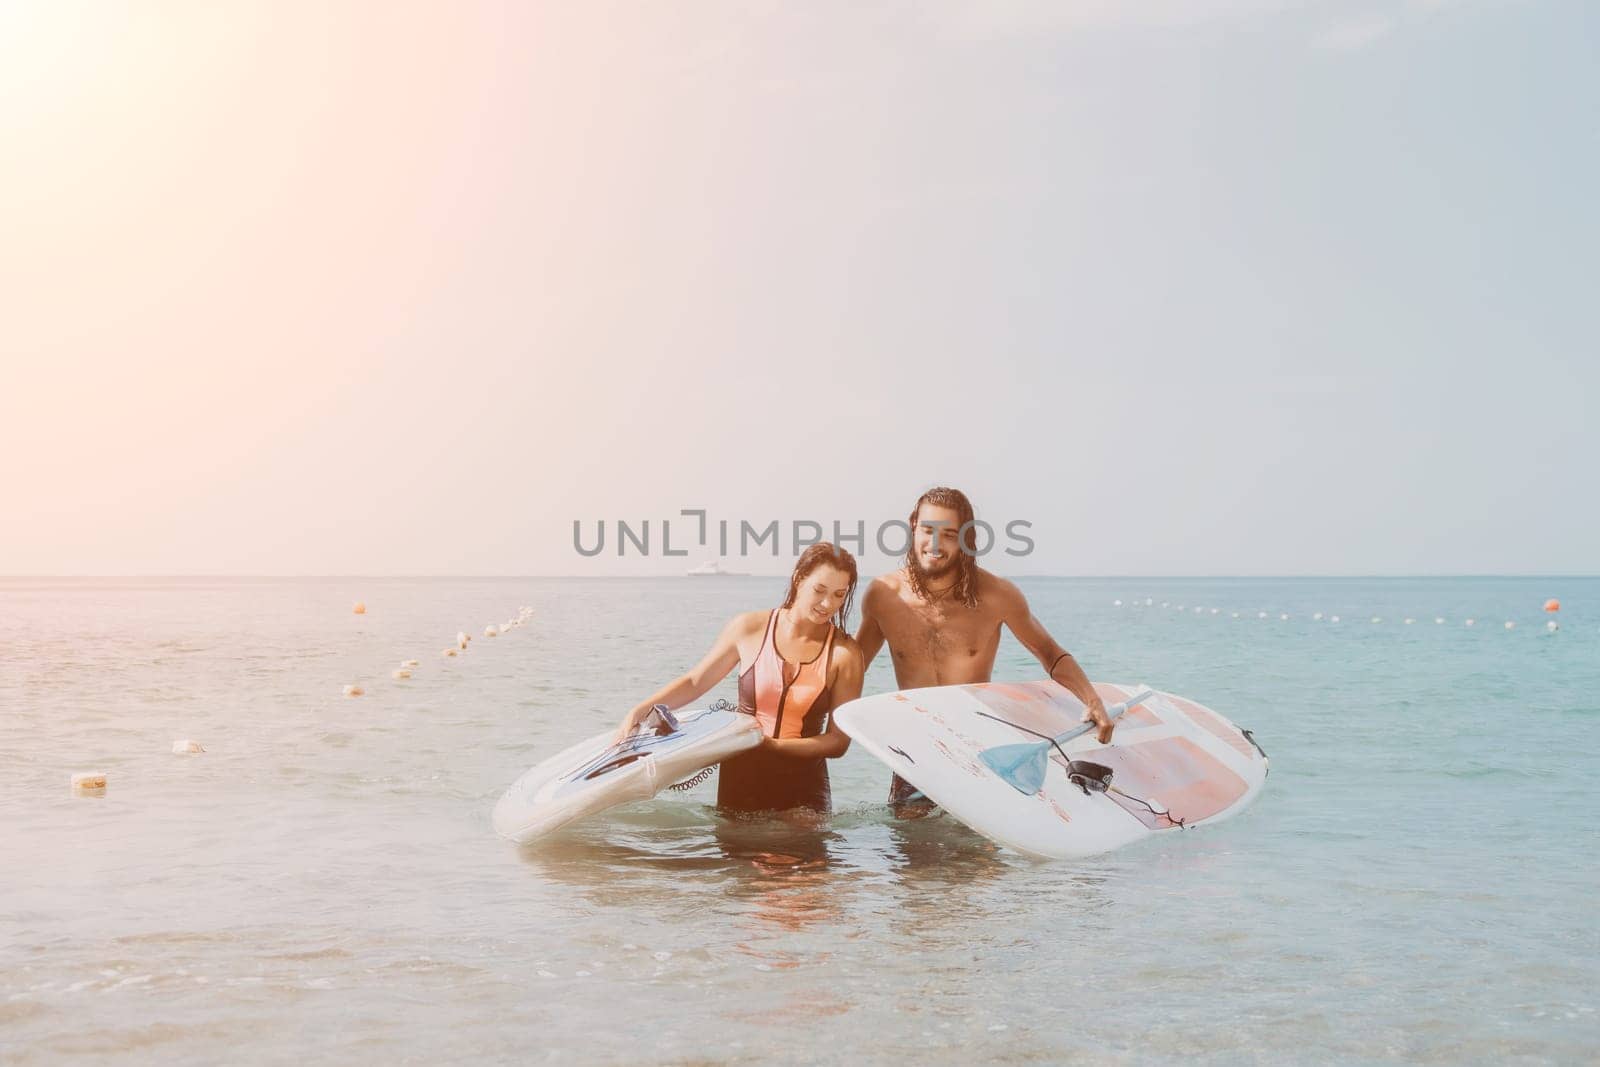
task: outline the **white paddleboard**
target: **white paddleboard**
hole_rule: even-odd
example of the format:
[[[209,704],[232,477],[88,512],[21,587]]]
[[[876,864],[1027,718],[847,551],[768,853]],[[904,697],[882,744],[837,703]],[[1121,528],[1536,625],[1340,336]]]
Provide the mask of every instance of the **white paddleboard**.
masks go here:
[[[491,821],[498,835],[525,844],[577,819],[631,801],[642,800],[737,753],[759,745],[763,734],[754,716],[740,713],[721,701],[716,707],[682,713],[676,719],[678,730],[660,734],[645,728],[614,744],[615,730],[596,735],[537,764],[517,779],[496,804]]]
[[[839,707],[834,717],[842,730],[952,816],[997,843],[1036,858],[1055,859],[1095,855],[1157,834],[1224,820],[1246,808],[1262,789],[1268,768],[1266,756],[1242,730],[1216,712],[1181,697],[1158,692],[1122,713],[1110,745],[1100,745],[1091,734],[1077,737],[1060,746],[1074,760],[1092,761],[1112,769],[1111,790],[1094,792],[1068,780],[1065,757],[1051,749],[1042,788],[1027,794],[983,761],[984,750],[1058,736],[1082,725],[1083,704],[1062,686],[1047,680],[1027,683],[992,683],[915,689],[863,698]],[[1096,682],[1095,688],[1108,707],[1133,697],[1141,687]]]

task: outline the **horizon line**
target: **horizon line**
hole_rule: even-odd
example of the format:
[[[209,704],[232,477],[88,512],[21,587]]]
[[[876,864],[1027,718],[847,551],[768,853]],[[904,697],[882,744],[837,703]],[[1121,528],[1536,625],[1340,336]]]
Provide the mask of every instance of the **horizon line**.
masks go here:
[[[787,572],[712,575],[666,574],[445,574],[365,573],[334,574],[196,572],[192,573],[62,574],[18,574],[0,575],[0,582],[28,580],[97,580],[158,579],[179,580],[222,579],[279,580],[466,580],[481,581],[504,580],[633,580],[648,579],[671,580],[694,577],[739,578],[787,578]],[[1242,573],[1191,574],[1009,574],[1004,577],[1022,579],[1088,580],[1105,581],[1118,580],[1141,581],[1164,580],[1273,580],[1296,579],[1335,580],[1501,578],[1512,579],[1597,579],[1600,573],[1527,572],[1388,572],[1352,574],[1311,573],[1248,574]]]

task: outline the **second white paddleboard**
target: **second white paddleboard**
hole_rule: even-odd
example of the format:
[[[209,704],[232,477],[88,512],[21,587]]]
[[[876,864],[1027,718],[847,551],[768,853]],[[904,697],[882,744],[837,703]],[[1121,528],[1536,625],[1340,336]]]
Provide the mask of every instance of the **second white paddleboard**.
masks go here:
[[[1159,833],[1227,819],[1252,803],[1266,780],[1268,759],[1249,736],[1221,715],[1182,697],[1159,692],[1122,714],[1111,744],[1102,746],[1091,736],[1079,736],[1062,746],[1072,759],[1092,761],[1112,768],[1112,790],[1089,790],[1068,780],[1065,757],[1053,750],[1042,788],[1031,795],[1020,790],[980,758],[984,750],[1058,736],[1080,725],[1084,706],[1066,688],[1047,680],[1027,683],[995,683],[924,688],[862,698],[840,707],[834,715],[841,729],[951,815],[991,840],[1032,857],[1052,859],[1079,857],[1107,851]],[[1095,688],[1107,706],[1125,701],[1141,687],[1097,682]]]

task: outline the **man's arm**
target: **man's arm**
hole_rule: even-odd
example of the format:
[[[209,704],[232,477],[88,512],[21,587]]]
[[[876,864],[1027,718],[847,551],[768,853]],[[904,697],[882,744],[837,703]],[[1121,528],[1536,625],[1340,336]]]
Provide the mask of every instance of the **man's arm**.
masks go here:
[[[878,599],[884,594],[884,587],[875,578],[868,586],[862,600],[862,619],[855,640],[860,650],[862,675],[885,643],[885,636],[876,618],[876,607]]]
[[[1098,727],[1097,736],[1101,744],[1108,743],[1115,727],[1108,717],[1103,702],[1085,673],[1072,655],[1061,647],[1032,613],[1023,594],[1014,584],[1002,580],[999,598],[1003,608],[1002,620],[1022,644],[1036,657],[1051,679],[1069,690],[1086,706],[1084,721],[1092,721]]]

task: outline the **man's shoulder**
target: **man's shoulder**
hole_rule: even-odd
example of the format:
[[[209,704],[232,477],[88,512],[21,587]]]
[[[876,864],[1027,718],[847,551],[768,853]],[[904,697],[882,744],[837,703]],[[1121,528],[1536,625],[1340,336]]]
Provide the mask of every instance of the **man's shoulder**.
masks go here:
[[[976,595],[980,605],[987,603],[999,609],[1004,610],[1026,604],[1026,600],[1019,587],[1012,581],[978,566],[975,570],[976,582]]]

